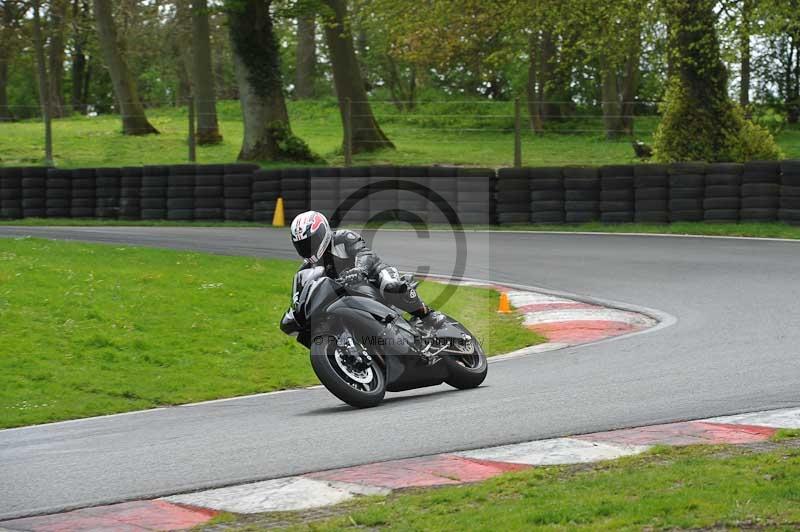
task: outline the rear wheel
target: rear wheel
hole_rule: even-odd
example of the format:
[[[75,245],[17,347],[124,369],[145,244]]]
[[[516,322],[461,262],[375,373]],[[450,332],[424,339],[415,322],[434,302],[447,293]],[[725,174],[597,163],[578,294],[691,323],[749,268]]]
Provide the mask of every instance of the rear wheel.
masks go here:
[[[347,348],[338,345],[336,336],[319,336],[314,339],[311,346],[311,363],[315,373],[321,382],[331,393],[344,402],[357,408],[366,408],[376,406],[382,401],[386,390],[386,384],[383,369],[374,357],[370,357],[365,347],[353,338],[353,347]]]
[[[488,369],[488,362],[480,343],[469,335],[470,341],[461,348],[465,352],[456,354],[449,349],[447,354],[442,355],[443,361],[447,366],[449,371],[449,375],[445,381],[449,385],[459,389],[468,389],[477,387],[485,380]]]

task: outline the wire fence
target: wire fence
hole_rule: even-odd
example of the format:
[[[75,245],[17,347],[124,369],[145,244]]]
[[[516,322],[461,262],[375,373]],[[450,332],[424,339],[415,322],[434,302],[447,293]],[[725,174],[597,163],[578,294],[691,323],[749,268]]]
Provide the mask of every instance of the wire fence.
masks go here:
[[[439,100],[413,101],[388,100],[344,101],[341,108],[335,99],[307,102],[289,102],[292,130],[330,163],[348,166],[358,164],[451,164],[469,166],[516,166],[625,163],[647,157],[647,147],[658,124],[658,102],[598,102],[584,103],[548,101]],[[78,166],[163,164],[185,162],[233,162],[238,156],[243,134],[242,113],[238,101],[217,101],[214,114],[206,112],[208,101],[145,107],[146,122],[140,115],[129,116],[120,112],[119,105],[67,104],[51,110],[53,129],[51,150],[46,150],[43,108],[36,105],[0,105],[0,165],[7,166],[46,161],[42,154],[51,152],[56,166]],[[212,114],[217,120],[224,142],[198,146],[197,128]],[[375,133],[376,123],[386,136]],[[161,134],[150,136],[154,128]],[[388,149],[387,136],[394,149]]]

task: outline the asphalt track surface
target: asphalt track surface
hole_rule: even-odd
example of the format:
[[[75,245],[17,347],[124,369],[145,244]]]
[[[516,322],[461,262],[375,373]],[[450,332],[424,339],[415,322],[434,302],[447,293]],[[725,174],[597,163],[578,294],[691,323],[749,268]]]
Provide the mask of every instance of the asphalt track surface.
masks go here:
[[[641,425],[800,405],[800,242],[641,236],[499,233],[467,233],[466,276],[536,286],[657,309],[678,319],[670,326],[630,337],[494,363],[482,388],[461,392],[444,386],[390,395],[382,406],[367,410],[351,410],[323,389],[302,390],[19,429],[0,431],[0,519],[136,498],[149,497],[363,463]],[[285,230],[218,228],[2,228],[0,236],[31,236],[166,247],[255,256],[293,257]],[[455,252],[451,233],[432,233],[423,239],[412,232],[381,232],[375,239],[375,247],[387,261],[409,270],[427,266],[435,273],[451,274]]]

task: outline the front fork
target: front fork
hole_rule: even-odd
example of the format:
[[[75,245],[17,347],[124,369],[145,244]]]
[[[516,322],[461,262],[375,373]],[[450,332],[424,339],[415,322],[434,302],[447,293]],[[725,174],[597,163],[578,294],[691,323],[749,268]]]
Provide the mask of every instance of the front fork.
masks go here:
[[[358,364],[371,365],[373,358],[363,347],[359,348],[356,344],[351,333],[346,328],[344,332],[337,337],[337,348],[352,357]]]

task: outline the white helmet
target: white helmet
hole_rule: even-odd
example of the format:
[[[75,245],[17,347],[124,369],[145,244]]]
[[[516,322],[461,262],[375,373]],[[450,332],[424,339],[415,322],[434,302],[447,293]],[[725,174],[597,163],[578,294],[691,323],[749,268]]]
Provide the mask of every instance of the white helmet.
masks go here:
[[[313,264],[319,261],[331,242],[332,232],[327,218],[322,214],[316,211],[307,211],[296,216],[292,222],[290,230],[292,242],[299,255],[308,263]]]

